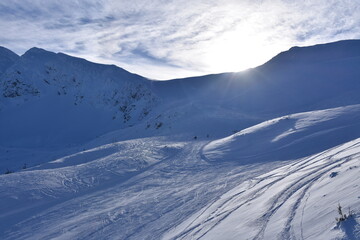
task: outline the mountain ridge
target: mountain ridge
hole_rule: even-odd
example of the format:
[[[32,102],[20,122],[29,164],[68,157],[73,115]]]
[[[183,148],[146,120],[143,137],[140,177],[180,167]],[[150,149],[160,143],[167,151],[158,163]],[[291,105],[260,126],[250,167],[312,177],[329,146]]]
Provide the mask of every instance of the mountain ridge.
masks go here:
[[[105,119],[96,121],[88,126],[89,130],[98,126],[109,126],[95,135],[104,134],[112,130],[138,125],[144,135],[155,134],[178,134],[209,135],[223,137],[227,135],[216,130],[218,125],[227,125],[226,133],[241,129],[265,120],[297,112],[323,109],[360,103],[360,97],[356,90],[360,88],[360,71],[358,67],[360,59],[356,57],[349,59],[335,58],[336,61],[306,62],[302,61],[288,65],[282,56],[288,54],[293,55],[294,49],[277,55],[274,59],[284,64],[274,64],[274,60],[256,68],[237,73],[214,74],[205,76],[167,81],[152,81],[112,65],[97,64],[61,53],[54,53],[38,48],[32,48],[20,57],[0,78],[0,110],[2,125],[7,127],[0,143],[2,145],[10,139],[20,139],[22,133],[17,130],[19,124],[14,125],[11,116],[15,117],[14,112],[5,113],[10,106],[17,106],[23,119],[26,111],[20,109],[23,103],[28,108],[38,109],[38,113],[34,115],[32,122],[44,124],[56,120],[46,112],[71,118],[71,114],[66,112],[65,104],[74,113],[83,111],[83,115],[92,116],[91,112]],[[360,55],[355,49],[360,48],[360,40],[352,40],[296,49],[296,54],[311,60],[312,54],[307,53],[320,48],[323,53],[321,58],[326,59],[336,53],[341,49],[346,49],[345,55]],[[77,115],[73,122],[78,122],[80,128],[88,119]],[[209,118],[206,127],[201,122],[201,118]],[[51,109],[57,106],[63,111],[61,114]],[[197,127],[193,126],[192,120],[197,122]],[[31,103],[35,103],[37,107],[31,107]],[[53,103],[53,107],[44,103]],[[318,95],[320,88],[323,93]],[[93,115],[90,119],[97,119]],[[306,94],[306,98],[301,97]]]
[[[300,62],[309,61],[309,64],[313,64],[317,62],[326,61],[332,60],[331,61],[357,57],[360,57],[360,39],[353,39],[349,40],[342,40],[334,42],[328,43],[317,44],[312,46],[305,46],[301,47],[297,46],[291,47],[289,50],[281,52],[264,64],[263,65],[279,63],[284,64],[284,60],[292,64],[295,64]]]

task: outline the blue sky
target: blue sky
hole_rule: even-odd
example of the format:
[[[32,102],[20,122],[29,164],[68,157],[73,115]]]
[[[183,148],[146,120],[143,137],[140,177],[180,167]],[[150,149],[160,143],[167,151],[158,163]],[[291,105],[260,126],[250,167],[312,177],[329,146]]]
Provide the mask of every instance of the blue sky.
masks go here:
[[[0,3],[0,44],[20,54],[34,46],[85,58],[95,62],[115,64],[128,70],[153,79],[167,79],[213,73],[242,70],[262,64],[281,51],[286,50],[292,46],[302,46],[347,39],[360,38],[360,1],[355,0],[205,0],[93,0],[3,0]]]

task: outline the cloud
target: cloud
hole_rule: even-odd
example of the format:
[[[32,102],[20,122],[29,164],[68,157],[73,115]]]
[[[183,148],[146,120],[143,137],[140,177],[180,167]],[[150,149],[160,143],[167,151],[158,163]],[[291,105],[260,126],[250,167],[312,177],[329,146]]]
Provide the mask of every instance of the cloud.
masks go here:
[[[73,1],[67,0],[60,1],[50,0],[13,0],[0,2],[0,44],[17,52],[21,53],[34,46],[42,47],[52,51],[59,51],[86,58],[97,62],[114,63],[129,70],[148,77],[166,79],[185,76],[227,71],[235,71],[261,64],[279,52],[295,45],[308,45],[350,38],[360,38],[360,2],[349,0],[292,1],[288,0],[199,0],[195,1],[175,0],[134,0],[130,1],[94,0]]]

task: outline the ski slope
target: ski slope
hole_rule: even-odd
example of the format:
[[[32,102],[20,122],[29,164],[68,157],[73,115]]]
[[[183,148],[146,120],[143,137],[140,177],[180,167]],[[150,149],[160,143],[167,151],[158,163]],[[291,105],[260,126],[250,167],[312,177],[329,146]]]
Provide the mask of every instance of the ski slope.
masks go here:
[[[169,137],[149,137],[108,144],[65,157],[19,172],[0,176],[1,202],[1,230],[5,239],[182,239],[272,239],[274,235],[278,239],[334,239],[351,235],[359,237],[358,224],[351,226],[336,226],[337,204],[341,203],[344,208],[350,207],[354,214],[354,221],[359,222],[360,180],[360,138],[327,150],[295,160],[280,161],[276,151],[266,155],[267,160],[250,162],[245,160],[239,152],[240,144],[229,143],[228,138],[211,141],[198,140],[174,141]],[[296,114],[292,118],[301,123],[303,132],[322,129],[335,122],[339,125],[346,125],[350,116],[359,116],[360,106],[356,106]],[[278,119],[274,119],[246,129],[232,136],[253,135],[254,141],[260,143],[268,136],[286,136],[290,132],[280,124]],[[215,146],[219,147],[219,142],[228,147],[226,152],[234,151],[232,160],[220,161],[215,158],[209,158]],[[297,141],[293,138],[300,148],[308,145],[307,141]],[[323,131],[322,138],[332,137],[332,131]],[[270,126],[272,130],[260,135],[261,129]],[[259,145],[259,151],[267,149],[264,143]],[[302,140],[303,136],[299,134],[297,140]],[[286,149],[287,141],[281,146]]]
[[[359,217],[360,184],[360,138],[340,146],[302,159],[286,165],[242,183],[224,194],[217,200],[209,204],[178,226],[164,235],[163,239],[360,239]],[[353,211],[354,217],[341,224],[335,222],[337,215],[336,207],[340,203]]]

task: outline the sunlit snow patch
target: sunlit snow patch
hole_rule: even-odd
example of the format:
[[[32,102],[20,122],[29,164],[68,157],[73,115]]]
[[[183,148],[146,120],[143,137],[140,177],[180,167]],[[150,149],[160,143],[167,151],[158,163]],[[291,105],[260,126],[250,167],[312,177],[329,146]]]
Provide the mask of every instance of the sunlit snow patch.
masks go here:
[[[252,161],[283,160],[300,158],[329,148],[353,139],[357,137],[360,130],[360,104],[351,106],[294,114],[270,120],[246,129],[230,136],[210,143],[204,147],[203,154],[209,161],[237,161],[245,163],[250,159]]]

